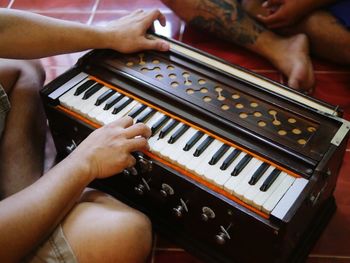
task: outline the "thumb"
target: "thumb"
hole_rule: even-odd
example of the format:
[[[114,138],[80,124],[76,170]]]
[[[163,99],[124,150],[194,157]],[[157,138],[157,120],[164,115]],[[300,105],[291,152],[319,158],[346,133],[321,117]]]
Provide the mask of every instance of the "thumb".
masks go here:
[[[169,43],[163,40],[155,39],[157,40],[147,39],[145,37],[145,41],[142,44],[142,48],[150,50],[168,51],[170,48],[170,47]]]

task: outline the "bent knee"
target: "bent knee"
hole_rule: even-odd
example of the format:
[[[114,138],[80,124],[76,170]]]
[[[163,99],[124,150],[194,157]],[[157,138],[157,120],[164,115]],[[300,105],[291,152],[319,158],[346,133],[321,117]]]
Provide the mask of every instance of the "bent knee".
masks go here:
[[[116,205],[112,202],[99,202],[96,203],[92,202],[84,202],[77,205],[64,220],[63,228],[68,240],[77,256],[79,262],[100,262],[103,256],[105,262],[144,262],[151,250],[152,236],[152,230],[150,221],[145,215],[123,204],[122,206]]]
[[[8,94],[12,92],[14,88],[18,86],[22,86],[28,89],[32,89],[37,90],[42,87],[45,79],[45,72],[43,66],[39,60],[20,60],[4,59],[0,59],[0,82]]]

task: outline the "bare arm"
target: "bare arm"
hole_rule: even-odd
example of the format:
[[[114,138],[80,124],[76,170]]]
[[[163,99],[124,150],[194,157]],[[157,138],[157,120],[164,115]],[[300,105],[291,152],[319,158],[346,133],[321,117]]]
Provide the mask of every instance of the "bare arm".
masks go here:
[[[148,127],[142,124],[132,125],[131,117],[127,117],[99,129],[94,132],[68,157],[39,179],[36,183],[0,202],[0,246],[7,249],[0,249],[0,262],[18,262],[44,239],[62,219],[75,203],[85,187],[94,179],[107,177],[117,173],[134,164],[135,160],[130,153],[137,150],[148,149],[147,139],[151,135]]]
[[[0,57],[7,58],[37,58],[59,54],[80,51],[90,49],[96,49],[109,48],[124,52],[131,52],[143,49],[147,49],[168,50],[168,45],[163,41],[146,39],[145,34],[146,30],[152,25],[154,20],[158,20],[165,26],[165,17],[157,10],[146,12],[140,11],[136,11],[129,15],[118,20],[113,21],[105,27],[90,26],[79,23],[56,19],[18,10],[0,9]]]

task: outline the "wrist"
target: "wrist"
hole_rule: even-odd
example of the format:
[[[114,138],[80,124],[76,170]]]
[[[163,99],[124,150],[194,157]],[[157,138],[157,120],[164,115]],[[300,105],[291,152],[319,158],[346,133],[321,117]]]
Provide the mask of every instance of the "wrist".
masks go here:
[[[81,179],[81,183],[84,184],[88,185],[89,183],[95,179],[93,171],[92,172],[89,163],[90,163],[87,159],[86,161],[77,156],[73,152],[62,161],[63,166],[66,168],[68,173],[77,177]]]

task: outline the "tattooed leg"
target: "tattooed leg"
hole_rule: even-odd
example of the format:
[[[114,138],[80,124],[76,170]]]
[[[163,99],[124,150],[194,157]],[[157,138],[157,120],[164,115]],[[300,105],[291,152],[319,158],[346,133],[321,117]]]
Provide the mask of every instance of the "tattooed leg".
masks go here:
[[[276,30],[276,33],[287,36],[291,36],[297,34],[306,34],[310,43],[310,51],[315,55],[336,63],[350,65],[350,31],[343,26],[331,13],[325,10],[318,10],[311,13],[298,23],[293,26]],[[263,0],[242,0],[242,7],[251,17],[255,18],[259,14],[266,15],[267,10],[262,7]]]
[[[299,89],[309,90],[313,87],[314,83],[312,68],[308,54],[308,42],[306,37],[302,35],[291,37],[282,37],[266,29],[254,20],[243,10],[241,5],[235,0],[161,0],[176,12],[179,16],[190,24],[200,29],[208,31],[222,39],[227,40],[244,47],[265,57],[279,69],[282,73],[288,77],[288,82],[289,86]]]

